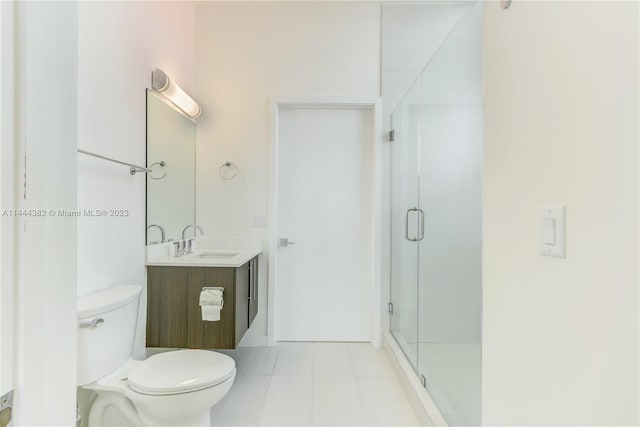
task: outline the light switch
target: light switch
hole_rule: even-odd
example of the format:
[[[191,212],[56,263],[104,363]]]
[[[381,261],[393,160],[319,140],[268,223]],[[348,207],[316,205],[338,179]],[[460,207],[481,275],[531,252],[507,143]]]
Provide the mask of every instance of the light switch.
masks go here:
[[[539,251],[541,255],[563,258],[565,257],[565,206],[553,206],[551,207],[544,207],[540,208],[540,236]]]
[[[556,222],[554,218],[544,218],[543,223],[543,243],[546,245],[555,245],[556,241]]]
[[[251,226],[255,228],[261,228],[266,226],[266,219],[264,214],[260,213],[255,213],[251,215]]]

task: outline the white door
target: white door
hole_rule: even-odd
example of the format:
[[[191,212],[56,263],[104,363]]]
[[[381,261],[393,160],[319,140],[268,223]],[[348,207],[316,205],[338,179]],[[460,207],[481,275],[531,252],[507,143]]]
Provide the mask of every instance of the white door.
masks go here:
[[[373,231],[373,110],[368,108],[346,107],[342,108],[292,107],[280,109],[278,145],[278,238],[290,241],[279,245],[277,257],[277,288],[275,317],[277,341],[370,341],[370,306],[373,275],[372,257]]]

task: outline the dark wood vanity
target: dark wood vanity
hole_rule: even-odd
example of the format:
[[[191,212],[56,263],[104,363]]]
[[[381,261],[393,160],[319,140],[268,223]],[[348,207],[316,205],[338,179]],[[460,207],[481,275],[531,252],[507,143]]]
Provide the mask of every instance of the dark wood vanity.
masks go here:
[[[146,342],[147,347],[191,348],[206,349],[232,349],[236,347],[250,326],[258,311],[258,256],[239,267],[169,266],[147,266],[147,309]],[[199,304],[200,293],[203,287],[224,287],[224,306],[220,313],[220,321],[203,321]]]

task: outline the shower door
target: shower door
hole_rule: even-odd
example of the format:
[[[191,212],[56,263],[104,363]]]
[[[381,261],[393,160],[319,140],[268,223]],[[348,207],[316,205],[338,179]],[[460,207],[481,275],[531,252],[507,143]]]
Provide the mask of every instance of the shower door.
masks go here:
[[[409,91],[393,114],[394,138],[391,153],[391,254],[392,297],[393,309],[393,316],[391,316],[391,331],[413,368],[417,371],[418,341],[418,260],[417,243],[421,233],[420,225],[421,213],[418,208],[419,202],[418,179],[419,160],[417,154],[419,150],[419,125],[414,107],[419,103],[420,91],[417,83]]]
[[[480,425],[481,261],[482,117],[481,2],[470,6],[449,34],[392,115],[395,140],[391,143],[392,269],[391,298],[394,310],[391,320],[392,332],[449,425]]]

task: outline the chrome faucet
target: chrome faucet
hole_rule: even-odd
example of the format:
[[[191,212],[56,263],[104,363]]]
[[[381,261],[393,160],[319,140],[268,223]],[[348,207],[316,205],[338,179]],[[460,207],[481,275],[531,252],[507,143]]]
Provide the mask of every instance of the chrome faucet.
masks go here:
[[[186,232],[189,228],[194,226],[194,224],[190,224],[186,226],[185,226],[183,230],[182,231],[182,240],[185,240],[185,236]],[[204,232],[203,230],[200,226],[196,224],[195,226],[202,236],[203,234],[204,236]]]
[[[180,240],[173,242],[173,257],[181,257],[187,255],[193,254],[193,244],[195,239],[191,238],[193,239]]]
[[[187,254],[192,254],[193,252],[193,244],[195,239],[193,238],[192,238],[185,241],[185,246],[184,253]]]
[[[159,228],[159,229],[161,233],[161,242],[159,243],[164,243],[165,241],[165,231],[163,227],[159,225],[155,224],[151,224],[147,226],[147,232],[150,228],[155,227]]]
[[[177,241],[173,242],[174,253],[173,256],[176,257],[180,257],[186,254],[185,249],[185,241],[183,240],[179,240],[181,241]]]

